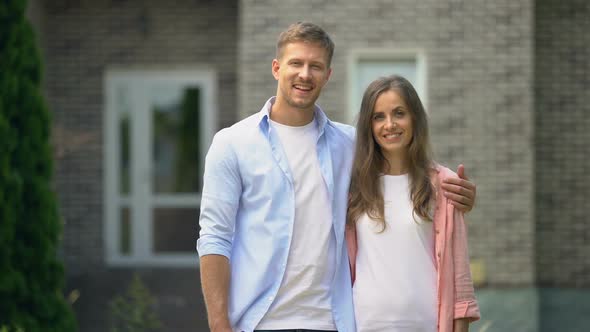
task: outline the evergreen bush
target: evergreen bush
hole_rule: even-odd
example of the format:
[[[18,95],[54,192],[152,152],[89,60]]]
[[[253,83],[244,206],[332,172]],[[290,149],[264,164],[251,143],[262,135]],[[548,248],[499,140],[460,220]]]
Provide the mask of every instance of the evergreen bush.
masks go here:
[[[45,105],[40,88],[41,78],[41,64],[33,30],[25,16],[26,0],[1,0],[0,5],[0,326],[15,327],[26,332],[75,331],[76,325],[71,309],[62,294],[64,275],[63,267],[56,256],[61,228],[55,197],[51,187],[52,164],[49,140],[50,124],[49,113]]]

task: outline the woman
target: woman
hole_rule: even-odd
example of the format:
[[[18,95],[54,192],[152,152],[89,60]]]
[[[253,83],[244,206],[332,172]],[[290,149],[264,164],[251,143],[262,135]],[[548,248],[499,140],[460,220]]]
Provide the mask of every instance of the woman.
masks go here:
[[[357,327],[360,332],[378,331],[399,332],[467,332],[469,322],[480,319],[470,274],[466,231],[462,213],[454,208],[443,194],[441,183],[446,177],[456,177],[455,173],[431,160],[426,112],[413,86],[403,77],[391,76],[373,81],[364,93],[357,128],[357,137],[350,192],[350,200],[347,218],[347,237],[353,280],[353,294]]]

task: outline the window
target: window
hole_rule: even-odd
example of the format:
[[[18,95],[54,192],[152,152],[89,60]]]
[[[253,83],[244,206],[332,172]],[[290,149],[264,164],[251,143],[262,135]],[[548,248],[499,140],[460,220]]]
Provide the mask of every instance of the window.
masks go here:
[[[194,266],[198,265],[195,244],[198,233],[198,222],[204,158],[215,130],[216,119],[215,88],[216,81],[215,72],[207,70],[109,70],[105,78],[106,105],[105,116],[105,229],[104,233],[107,263],[113,265]]]
[[[362,49],[360,50],[352,50],[349,57],[349,108],[348,119],[350,124],[355,124],[364,92],[367,86],[375,79],[379,77],[395,74],[403,76],[413,84],[419,95],[423,103],[427,105],[426,86],[426,69],[424,56],[421,51],[387,50],[382,50]]]

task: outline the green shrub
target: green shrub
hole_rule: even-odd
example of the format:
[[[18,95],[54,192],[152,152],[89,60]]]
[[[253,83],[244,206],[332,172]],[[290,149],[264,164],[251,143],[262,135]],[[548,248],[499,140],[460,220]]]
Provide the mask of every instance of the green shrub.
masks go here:
[[[40,58],[32,28],[25,18],[26,0],[2,0],[0,4],[0,93],[0,326],[12,327],[17,326],[25,332],[75,331],[76,326],[72,310],[62,295],[64,270],[56,255],[61,227],[54,194],[51,189],[52,164],[49,141],[50,118],[40,90],[41,76]]]
[[[135,274],[126,293],[122,296],[115,297],[110,303],[111,322],[112,332],[145,332],[160,331],[162,325],[154,310],[155,300],[150,293],[149,289],[144,285],[139,276]]]
[[[24,332],[24,330],[20,328],[11,328],[3,325],[3,326],[0,327],[0,332]]]

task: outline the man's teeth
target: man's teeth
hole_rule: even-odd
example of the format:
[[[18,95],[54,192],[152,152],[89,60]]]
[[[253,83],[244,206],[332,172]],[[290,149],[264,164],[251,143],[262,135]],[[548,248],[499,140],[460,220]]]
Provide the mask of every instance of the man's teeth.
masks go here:
[[[311,90],[311,87],[298,85],[293,86],[298,89],[307,91]]]

